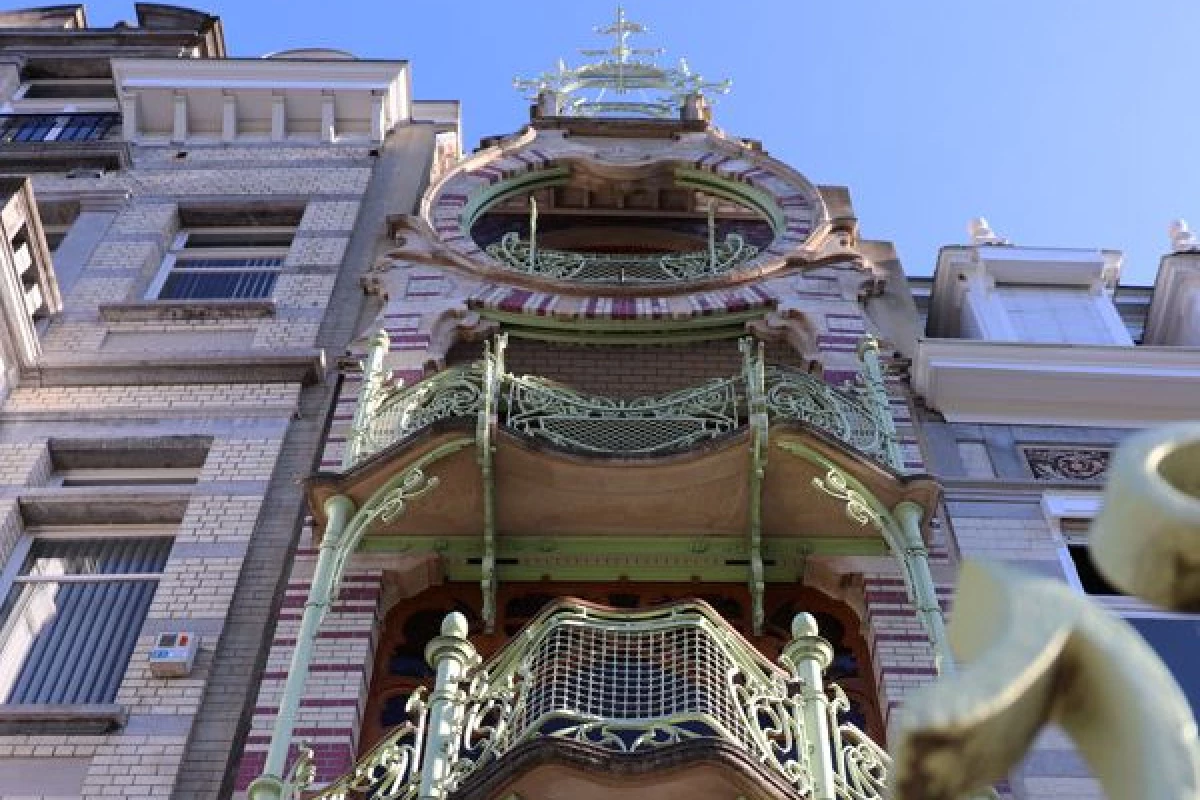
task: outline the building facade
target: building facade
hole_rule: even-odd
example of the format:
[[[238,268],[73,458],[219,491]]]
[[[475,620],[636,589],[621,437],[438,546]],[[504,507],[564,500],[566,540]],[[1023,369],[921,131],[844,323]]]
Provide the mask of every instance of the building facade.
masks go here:
[[[4,399],[0,414],[5,611],[0,797],[214,797],[229,793],[253,701],[305,505],[299,483],[315,466],[336,385],[336,360],[359,325],[362,291],[353,264],[365,264],[388,214],[408,212],[428,177],[439,136],[456,150],[457,107],[451,103],[413,102],[408,63],[365,60],[332,51],[292,51],[263,59],[227,57],[219,19],[186,9],[139,3],[135,22],[91,28],[81,6],[0,13],[0,58],[5,186]],[[195,649],[194,662],[169,679],[150,656],[168,635]]]
[[[651,63],[632,41],[643,29],[618,11],[599,61],[520,82],[532,98],[530,125],[462,156],[457,103],[412,99],[410,65],[309,48],[249,59],[227,55],[219,19],[186,9],[138,3],[136,23],[93,29],[78,5],[0,13],[2,265],[0,527],[5,569],[0,668],[0,798],[560,797],[609,794],[882,798],[901,702],[954,664],[945,624],[959,563],[980,557],[1067,584],[1124,616],[1155,647],[1197,702],[1189,660],[1200,643],[1200,622],[1117,594],[1083,548],[1113,446],[1140,427],[1196,417],[1200,385],[1200,247],[1178,226],[1154,288],[1121,288],[1119,252],[1016,247],[976,221],[969,244],[943,248],[932,278],[907,278],[891,245],[862,236],[847,188],[815,185],[763,147],[713,125],[712,100],[729,87]],[[1051,731],[997,790],[1014,798],[1101,796],[1068,739]]]

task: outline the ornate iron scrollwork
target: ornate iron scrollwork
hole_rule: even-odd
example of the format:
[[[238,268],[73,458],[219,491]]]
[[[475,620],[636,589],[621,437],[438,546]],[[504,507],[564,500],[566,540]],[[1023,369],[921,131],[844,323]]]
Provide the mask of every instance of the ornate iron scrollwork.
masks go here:
[[[643,255],[629,254],[575,252],[538,247],[531,257],[531,245],[516,232],[507,232],[499,241],[488,246],[486,252],[508,269],[541,278],[595,284],[648,284],[696,281],[728,274],[758,256],[759,248],[746,242],[740,234],[730,233],[711,250]]]

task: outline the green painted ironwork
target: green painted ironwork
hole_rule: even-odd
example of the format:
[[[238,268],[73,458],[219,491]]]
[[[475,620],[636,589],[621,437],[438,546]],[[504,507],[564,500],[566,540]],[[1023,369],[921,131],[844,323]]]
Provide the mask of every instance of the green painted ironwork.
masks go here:
[[[759,248],[746,242],[740,234],[729,233],[709,250],[641,255],[568,251],[533,246],[530,240],[522,239],[517,232],[507,232],[499,241],[488,246],[486,252],[508,269],[541,278],[593,284],[635,284],[676,283],[702,280],[727,274],[758,256]]]
[[[538,739],[565,739],[614,753],[646,753],[692,740],[717,740],[737,748],[791,785],[798,795],[841,800],[879,800],[888,765],[887,756],[858,729],[841,718],[849,706],[840,688],[823,686],[822,672],[832,658],[832,647],[818,635],[812,615],[800,614],[793,626],[794,637],[777,667],[739,636],[719,614],[703,603],[689,602],[652,610],[616,611],[563,600],[544,611],[487,663],[473,666],[474,652],[466,638],[446,635],[457,624],[450,617],[427,651],[440,676],[434,694],[458,705],[442,708],[442,718],[454,724],[438,727],[419,700],[414,707],[419,717],[383,742],[346,777],[313,796],[313,800],[346,800],[351,787],[377,800],[411,800],[420,797],[446,797],[473,775],[523,744]],[[427,737],[425,763],[417,763],[421,730],[441,730],[439,742]],[[443,680],[443,661],[450,661],[458,680]],[[440,758],[436,770],[430,760],[431,751]],[[421,713],[430,717],[422,728]]]
[[[554,97],[554,107],[548,111],[556,115],[591,117],[630,117],[677,118],[688,95],[708,96],[727,93],[732,85],[729,80],[711,82],[692,72],[685,60],[680,60],[678,67],[659,67],[652,59],[663,52],[661,48],[639,48],[630,46],[630,37],[648,32],[646,27],[627,18],[622,7],[618,5],[615,19],[610,25],[596,28],[596,33],[613,37],[612,47],[579,50],[582,55],[599,59],[571,69],[561,58],[555,69],[533,78],[514,78],[514,86],[534,100],[547,93]]]
[[[936,590],[929,564],[929,553],[921,534],[921,521],[925,510],[918,503],[906,500],[889,510],[862,484],[823,455],[802,443],[795,441],[784,441],[777,444],[781,449],[826,469],[826,476],[813,478],[812,485],[829,496],[844,503],[844,509],[847,516],[865,526],[869,525],[879,530],[893,555],[903,566],[906,591],[930,640],[939,673],[953,672],[954,663],[946,630],[945,616],[936,595]]]
[[[861,373],[864,385],[864,393],[877,424],[877,428],[883,432],[885,438],[887,454],[887,462],[898,471],[903,471],[904,467],[903,455],[899,445],[896,428],[884,377],[884,373],[880,358],[880,344],[876,337],[868,335],[861,340],[858,347],[858,355],[863,367]]]
[[[437,421],[450,418],[476,418],[486,407],[489,379],[498,387],[493,412],[497,423],[518,434],[547,441],[560,447],[600,455],[652,455],[679,451],[729,434],[750,424],[764,441],[767,421],[802,421],[826,432],[872,458],[890,464],[895,439],[876,412],[810,374],[786,367],[765,367],[760,357],[741,374],[659,396],[620,399],[589,395],[538,377],[513,375],[503,371],[503,361],[490,356],[484,362],[447,369],[411,387],[393,387],[367,396],[368,415],[356,411],[355,425],[350,434],[356,458],[360,460],[410,436]]]
[[[739,388],[736,379],[725,379],[656,397],[617,399],[583,394],[539,378],[507,376],[507,406],[504,412],[504,424],[513,431],[569,449],[599,454],[628,454],[645,455],[681,450],[730,433],[739,427]]]
[[[493,633],[496,614],[496,598],[495,485],[493,466],[495,432],[504,370],[504,353],[507,343],[507,336],[503,334],[495,338],[494,347],[490,344],[485,345],[482,404],[478,417],[476,439],[484,491],[484,549],[481,561],[481,591],[483,599],[483,616],[487,633]]]
[[[765,581],[762,553],[762,485],[767,463],[767,449],[769,417],[766,398],[763,344],[747,338],[739,342],[743,356],[743,380],[746,391],[752,435],[749,477],[750,507],[749,536],[749,573],[748,586],[752,602],[752,621],[754,634],[761,634],[765,619],[764,603]]]
[[[427,474],[426,469],[435,462],[473,443],[473,438],[463,437],[445,443],[426,454],[391,478],[357,509],[350,498],[341,494],[330,497],[325,504],[328,519],[319,550],[317,562],[302,617],[262,773],[247,789],[250,800],[285,800],[299,790],[309,772],[303,765],[303,759],[283,778],[295,720],[307,678],[317,631],[339,589],[346,565],[365,534],[377,520],[390,521],[403,514],[410,502],[437,487],[438,478]]]

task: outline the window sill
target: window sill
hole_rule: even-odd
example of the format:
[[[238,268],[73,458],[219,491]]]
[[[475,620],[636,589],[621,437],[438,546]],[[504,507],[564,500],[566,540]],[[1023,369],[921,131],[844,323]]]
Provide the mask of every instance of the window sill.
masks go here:
[[[18,704],[14,705],[0,705],[0,735],[49,735],[54,734],[93,735],[109,733],[121,728],[127,723],[128,713],[124,707],[116,704]]]
[[[103,304],[99,308],[100,316],[107,321],[172,321],[222,319],[255,319],[273,317],[276,312],[276,302],[270,299],[254,300],[231,300],[210,299],[206,300],[161,300],[126,303]]]

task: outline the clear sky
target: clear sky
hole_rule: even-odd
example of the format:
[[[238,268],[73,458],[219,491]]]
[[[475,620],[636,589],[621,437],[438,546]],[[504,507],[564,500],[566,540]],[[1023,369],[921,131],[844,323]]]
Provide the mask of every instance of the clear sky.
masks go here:
[[[760,139],[768,150],[817,182],[849,185],[864,237],[893,240],[909,273],[929,274],[941,245],[964,242],[967,219],[984,214],[997,232],[1018,244],[1121,249],[1126,253],[1123,283],[1150,284],[1168,244],[1166,225],[1175,217],[1189,217],[1200,229],[1200,62],[1195,55],[1200,26],[1200,2],[1193,0],[767,0],[627,0],[627,13],[652,28],[644,44],[668,48],[664,60],[686,56],[693,70],[709,78],[732,77],[734,89],[716,105],[715,123],[733,134]],[[250,56],[301,46],[336,46],[364,57],[408,59],[416,98],[462,100],[467,147],[474,147],[480,136],[517,130],[527,119],[527,103],[511,87],[511,77],[549,70],[560,56],[578,64],[577,48],[604,46],[590,29],[610,19],[616,4],[597,0],[442,1],[362,0],[195,0],[187,4],[221,15],[231,55]],[[132,0],[92,0],[88,5],[91,25],[133,17]]]

